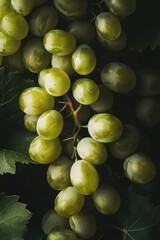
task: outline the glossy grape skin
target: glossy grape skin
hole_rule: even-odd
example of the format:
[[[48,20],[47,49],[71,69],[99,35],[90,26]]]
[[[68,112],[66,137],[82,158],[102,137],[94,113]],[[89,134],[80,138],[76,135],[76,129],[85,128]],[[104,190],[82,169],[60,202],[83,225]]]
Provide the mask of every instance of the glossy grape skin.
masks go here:
[[[87,195],[91,194],[96,191],[97,188],[99,183],[99,177],[96,168],[90,163],[84,160],[78,160],[72,165],[70,173],[71,182],[74,187],[80,194]]]
[[[63,56],[71,54],[75,49],[76,47],[76,41],[73,35],[70,33],[60,29],[55,29],[47,32],[44,37],[44,46],[48,52],[52,53],[50,54],[55,54],[59,56]]]
[[[93,202],[95,206],[98,211],[105,215],[111,215],[117,212],[120,206],[121,202],[120,196],[118,192],[113,186],[109,185],[101,184],[98,188],[96,192],[92,195]]]
[[[95,69],[96,63],[96,56],[93,50],[89,45],[85,44],[80,44],[72,54],[72,65],[74,69],[78,74],[82,75],[86,75],[91,73]]]
[[[110,12],[101,12],[96,16],[95,23],[95,27],[98,35],[99,35],[103,38],[109,40],[114,40],[118,38],[120,36],[121,32],[121,24],[119,20],[115,15]]]
[[[24,39],[27,35],[29,30],[28,28],[28,24],[24,17],[22,15],[15,12],[9,12],[8,14],[4,15],[0,21],[0,26],[1,32],[7,36],[12,38],[16,40],[20,40]]]
[[[77,102],[78,102],[85,105],[89,105],[93,103],[98,99],[99,93],[99,89],[96,83],[92,80],[88,78],[80,78],[75,81],[72,86],[72,93]]]
[[[37,122],[37,126],[36,127],[38,135],[44,138],[45,139],[51,140],[54,139],[59,136],[63,128],[63,118],[62,114],[55,110],[48,110],[50,111],[45,111],[39,118]]]
[[[49,31],[53,29],[57,26],[58,20],[58,16],[57,12],[53,7],[46,5],[44,5],[34,10],[31,14],[29,18],[29,28],[31,32],[34,36],[41,37],[42,37]]]
[[[51,209],[45,213],[42,219],[42,224],[41,222],[42,229],[45,234],[49,234],[53,229],[62,228],[67,228],[69,227],[69,223],[68,219],[58,215],[55,211],[54,209]]]
[[[51,54],[47,52],[43,45],[43,40],[40,38],[32,38],[28,40],[23,49],[23,59],[25,67],[31,72],[36,73],[38,73],[43,69],[49,66],[51,59]]]
[[[72,231],[76,233],[76,235],[82,238],[87,239],[93,237],[96,231],[96,221],[94,217],[90,213],[85,210],[81,210],[80,212],[74,215],[69,218],[70,228],[71,226]]]
[[[59,138],[57,138],[50,140],[46,140],[39,136],[32,140],[32,142],[29,147],[29,154],[32,160],[38,163],[43,164],[48,164],[54,161],[58,158],[61,153],[62,148],[61,145]]]
[[[30,87],[32,88],[25,89],[21,94],[19,100],[19,105],[22,111],[27,114],[29,115],[33,115],[34,116],[39,115],[48,110],[51,110],[54,106],[54,102],[55,104],[54,98],[48,94],[45,90],[39,87]]]
[[[119,139],[118,139],[114,142],[110,143],[109,147],[112,154],[115,158],[119,159],[123,159],[127,157],[128,157],[135,152],[139,144],[140,136],[138,129],[134,126],[129,124],[125,124],[123,127],[123,131]]]
[[[134,71],[130,67],[125,64],[117,62],[110,62],[103,67],[101,74],[101,79],[104,85],[113,91],[121,94],[125,94],[128,93],[134,89],[136,85],[136,75]]]
[[[47,240],[77,240],[77,237],[74,232],[68,229],[61,229],[58,228],[54,230],[50,233],[49,234],[46,239]]]
[[[98,84],[99,92],[99,94],[98,98],[94,103],[90,105],[91,108],[98,113],[101,113],[106,112],[111,109],[111,108],[113,105],[114,100],[114,96],[112,92],[113,91],[111,91],[102,84]]]
[[[102,143],[95,141],[93,138],[89,137],[84,137],[86,138],[82,138],[77,145],[77,153],[79,154],[80,158],[89,162],[92,164],[96,165],[100,165],[104,163],[106,161],[107,157],[107,151],[105,147]]]
[[[39,114],[38,116],[34,116],[26,114],[25,113],[24,120],[24,125],[26,128],[27,129],[30,131],[34,132],[38,131],[36,129],[37,122],[39,117]]]
[[[71,186],[70,175],[70,170],[73,163],[70,159],[66,157],[61,155],[55,162],[51,163],[47,171],[47,181],[50,187],[56,190],[61,190],[69,186]]]
[[[122,133],[122,131],[123,127],[121,122],[120,119],[115,116],[111,114],[103,113],[98,113],[100,114],[96,114],[89,120],[88,125],[88,131],[91,137],[95,140],[99,142],[105,143],[109,143],[114,141],[118,139]]]
[[[82,209],[84,202],[84,196],[77,192],[73,186],[70,186],[65,188],[59,192],[55,199],[54,205],[55,207],[55,211],[61,216],[65,217],[69,217],[77,213]]]
[[[0,11],[1,9],[0,14],[0,19],[9,12],[13,11],[12,10],[12,8],[10,0],[1,0],[0,3]]]
[[[131,157],[126,158],[123,164],[124,172],[127,178],[131,180],[133,182],[140,184],[145,184],[151,181],[154,177],[156,173],[156,170],[154,162],[151,160],[149,156],[143,153],[136,153],[130,156]]]
[[[109,8],[109,10],[115,14],[116,15],[126,17],[124,16],[128,16],[130,15],[135,11],[136,7],[136,0],[105,0],[105,2]]]
[[[72,75],[75,72],[72,65],[71,58],[71,54],[65,56],[61,56],[55,55],[53,53],[51,62],[52,68],[59,68],[65,71],[68,75]]]
[[[33,0],[26,0],[28,1],[24,0],[11,0],[11,4],[13,8],[16,12],[22,14],[20,15],[26,16],[32,11],[33,5]]]
[[[0,55],[3,56],[8,56],[13,54],[17,52],[20,47],[21,43],[21,41],[20,40],[16,40],[5,35],[1,32],[0,33]]]

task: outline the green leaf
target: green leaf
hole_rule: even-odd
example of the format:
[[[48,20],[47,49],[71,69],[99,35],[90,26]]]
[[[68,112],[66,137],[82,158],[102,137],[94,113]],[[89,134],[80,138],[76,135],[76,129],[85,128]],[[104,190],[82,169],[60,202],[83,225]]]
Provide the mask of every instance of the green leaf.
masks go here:
[[[23,240],[24,238],[24,234],[26,230],[26,226],[28,223],[32,215],[26,208],[26,205],[22,203],[18,202],[19,197],[17,196],[6,196],[3,194],[1,194],[0,197],[0,239],[3,240]]]
[[[123,194],[122,199],[122,204],[120,209],[117,214],[117,218],[120,223],[121,227],[116,228],[123,232],[123,240],[151,240],[160,239],[158,226],[160,226],[160,206],[154,206],[148,197],[140,195],[134,191],[133,187],[131,187]],[[155,233],[157,237],[155,239]]]

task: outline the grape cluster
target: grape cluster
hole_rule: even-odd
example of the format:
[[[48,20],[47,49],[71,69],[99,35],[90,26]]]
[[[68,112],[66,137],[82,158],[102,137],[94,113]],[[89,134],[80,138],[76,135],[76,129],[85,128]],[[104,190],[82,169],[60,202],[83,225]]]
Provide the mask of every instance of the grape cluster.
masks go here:
[[[43,4],[48,1],[26,1],[10,0],[0,2],[2,11],[0,17],[0,55],[4,57],[4,66],[13,71],[13,62],[21,63],[14,69],[22,74],[26,70],[37,75],[37,85],[23,91],[19,99],[19,105],[24,114],[24,126],[30,131],[36,132],[37,136],[33,139],[29,147],[29,155],[34,162],[41,164],[49,164],[46,176],[49,186],[54,190],[58,192],[54,202],[54,209],[47,212],[42,221],[42,229],[47,236],[46,240],[69,239],[73,240],[79,237],[85,239],[93,237],[97,229],[96,219],[85,206],[87,197],[90,196],[93,206],[101,213],[105,215],[111,215],[117,212],[121,204],[121,198],[117,186],[104,180],[98,167],[107,166],[110,157],[123,160],[123,168],[124,174],[130,181],[141,184],[150,182],[154,177],[156,172],[154,162],[147,154],[137,150],[140,143],[140,132],[136,126],[123,122],[114,109],[114,98],[116,94],[121,95],[132,94],[135,89],[138,95],[146,97],[137,103],[136,110],[136,117],[142,126],[153,126],[160,122],[160,102],[152,97],[160,93],[160,86],[154,90],[151,85],[159,84],[158,78],[160,74],[152,69],[143,69],[137,73],[129,66],[120,62],[107,62],[98,73],[94,74],[97,70],[97,61],[96,52],[91,44],[96,39],[106,49],[110,51],[120,51],[126,46],[127,38],[125,31],[122,27],[121,20],[133,13],[136,8],[136,0],[107,0],[103,1],[71,0],[56,0],[51,3]],[[88,8],[93,4],[101,10],[101,4],[105,4],[105,9],[92,18],[92,22],[87,19]],[[24,45],[20,49],[20,43],[25,37]],[[152,80],[146,78],[144,74],[152,76]],[[63,21],[68,24],[62,26]],[[137,77],[141,80],[137,82]]]

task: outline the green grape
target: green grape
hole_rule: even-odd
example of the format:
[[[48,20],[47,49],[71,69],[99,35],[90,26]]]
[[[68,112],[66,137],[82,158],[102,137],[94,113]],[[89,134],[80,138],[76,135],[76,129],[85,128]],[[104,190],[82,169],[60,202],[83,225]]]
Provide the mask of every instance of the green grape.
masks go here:
[[[39,115],[48,110],[51,110],[54,106],[55,102],[53,97],[48,94],[45,90],[39,87],[31,87],[29,88],[24,90],[21,94],[19,100],[19,105],[22,111],[27,114],[29,115],[33,115],[34,116]]]
[[[96,223],[95,219],[90,213],[85,210],[81,210],[80,212],[74,215],[69,218],[70,228],[71,226],[72,231],[76,233],[76,235],[85,239],[93,237],[96,231]]]
[[[55,28],[58,22],[58,16],[57,12],[53,7],[46,5],[44,6],[42,6],[34,10],[29,17],[29,28],[31,32],[33,35],[38,37],[42,37],[49,31]]]
[[[118,192],[113,186],[109,185],[107,185],[101,184],[96,191],[92,196],[93,202],[97,210],[103,214],[107,215],[111,215],[117,212],[120,206],[121,202],[120,196]]]
[[[58,11],[68,18],[68,16],[71,20],[72,19],[82,16],[86,12],[88,4],[87,0],[83,0],[79,1],[80,0],[53,0],[54,4]]]
[[[107,157],[107,151],[105,147],[102,143],[98,142],[92,138],[90,137],[85,137],[80,140],[77,146],[77,152],[81,158],[82,159],[87,161],[95,165],[100,165],[104,163],[106,161]]]
[[[43,4],[47,2],[49,0],[33,0],[33,7],[36,8]]]
[[[121,32],[121,24],[119,19],[115,15],[110,12],[102,12],[96,16],[95,23],[95,27],[98,35],[99,35],[103,38],[109,40],[114,40],[118,38],[120,36]]]
[[[13,11],[12,10],[12,8],[10,0],[0,0],[0,19],[9,12]]]
[[[77,213],[82,209],[84,202],[84,196],[77,192],[74,187],[70,186],[65,188],[59,192],[55,199],[54,206],[55,206],[55,210],[60,216],[69,217]]]
[[[78,102],[85,105],[89,105],[93,103],[98,99],[99,93],[99,89],[96,83],[92,80],[88,78],[80,78],[75,81],[72,86],[72,93],[77,102]]]
[[[131,157],[126,158],[123,164],[124,172],[127,178],[131,180],[133,182],[140,184],[145,184],[151,181],[154,177],[156,173],[156,170],[154,162],[146,154],[142,153],[136,153],[130,156]]]
[[[85,44],[89,44],[93,40],[95,35],[95,31],[94,27],[89,21],[85,20],[78,20],[71,22],[68,27],[68,31],[74,36],[77,42]]]
[[[39,114],[38,116],[34,116],[26,114],[25,113],[24,120],[24,125],[26,128],[27,129],[30,131],[34,132],[38,131],[36,129],[37,122],[39,117]]]
[[[115,116],[111,114],[103,113],[99,113],[101,114],[96,114],[89,120],[88,125],[88,130],[91,137],[95,140],[99,142],[105,143],[109,143],[114,141],[118,139],[121,136],[123,127],[121,122],[120,119]]]
[[[160,101],[157,100],[157,99],[149,97],[148,97],[140,99],[137,103],[135,111],[136,115],[136,116],[141,125],[147,127],[152,127],[156,125],[160,122]]]
[[[140,136],[138,129],[134,126],[129,124],[125,124],[123,127],[123,131],[119,139],[118,139],[114,142],[110,143],[109,147],[112,154],[115,158],[119,159],[123,159],[127,157],[128,157],[135,152],[139,144]]]
[[[147,97],[151,97],[155,96],[160,95],[160,72],[158,70],[151,68],[142,68],[137,71],[137,78],[136,93],[141,96]]]
[[[21,43],[21,41],[20,40],[16,40],[5,35],[1,32],[0,33],[0,55],[3,56],[8,56],[13,54],[17,52],[20,47]]]
[[[99,177],[96,168],[90,163],[84,160],[78,160],[72,165],[70,173],[71,182],[74,187],[80,194],[87,195],[91,194],[96,191],[97,188],[99,183]]]
[[[110,110],[113,105],[114,100],[114,96],[112,92],[113,91],[111,91],[102,84],[100,84],[98,85],[99,91],[99,96],[97,100],[92,104],[90,106],[93,110],[99,113],[102,113],[107,111]]]
[[[70,87],[70,79],[68,75],[62,69],[54,68],[48,68],[50,69],[43,70],[42,74],[40,73],[38,81],[41,86],[44,87],[49,94],[56,97],[61,96],[62,96],[66,93],[67,93]]]
[[[128,66],[122,63],[114,62],[110,62],[103,67],[101,74],[101,79],[104,85],[110,89],[111,90],[118,93],[124,94],[128,93],[132,90],[133,90],[136,84],[136,75],[134,71]]]
[[[43,40],[40,38],[32,38],[28,40],[24,47],[23,52],[23,59],[25,67],[31,72],[36,73],[38,73],[43,69],[49,66],[51,59],[51,54],[47,52],[43,45]]]
[[[27,36],[28,32],[28,24],[24,17],[20,14],[15,12],[10,12],[5,15],[4,15],[0,21],[0,26],[1,32],[7,36],[16,40],[21,40],[25,38]]]
[[[69,75],[73,74],[75,72],[72,65],[71,58],[71,54],[63,56],[54,55],[53,53],[51,62],[52,68],[59,68],[63,70]]]
[[[45,111],[39,118],[37,122],[37,126],[36,127],[38,135],[44,138],[45,139],[51,140],[59,136],[63,128],[63,118],[62,114],[55,110],[47,110],[49,111]]]
[[[30,13],[31,13],[33,6],[33,0],[26,0],[28,1],[24,0],[11,0],[11,4],[13,8],[16,12],[22,14],[20,15],[26,16]]]
[[[68,229],[61,229],[58,228],[54,230],[47,236],[46,240],[77,240],[77,237],[74,232]]]
[[[48,164],[54,161],[58,158],[61,153],[61,148],[62,150],[61,144],[59,138],[57,138],[50,140],[43,139],[42,137],[38,136],[32,141],[29,147],[29,154],[32,160],[38,163],[43,164]]]
[[[64,156],[60,156],[55,162],[51,163],[47,171],[47,181],[51,188],[55,189],[56,190],[61,190],[71,185],[70,176],[70,170],[73,163],[70,159]]]
[[[91,73],[95,69],[96,63],[96,56],[93,50],[89,45],[85,44],[80,44],[72,54],[72,65],[74,69],[78,74],[82,75],[86,75]]]
[[[69,223],[68,219],[58,215],[55,211],[54,209],[51,209],[45,213],[42,219],[42,224],[41,222],[43,232],[46,234],[49,234],[53,229],[62,228],[67,228],[69,227]]]
[[[136,0],[105,0],[105,2],[109,8],[109,10],[115,14],[116,15],[124,17],[127,16],[131,15],[135,10],[136,8]]]
[[[48,52],[52,53],[50,54],[55,54],[59,56],[63,56],[71,54],[75,49],[76,47],[76,41],[74,36],[70,33],[60,29],[55,29],[47,32],[44,37],[44,46]]]

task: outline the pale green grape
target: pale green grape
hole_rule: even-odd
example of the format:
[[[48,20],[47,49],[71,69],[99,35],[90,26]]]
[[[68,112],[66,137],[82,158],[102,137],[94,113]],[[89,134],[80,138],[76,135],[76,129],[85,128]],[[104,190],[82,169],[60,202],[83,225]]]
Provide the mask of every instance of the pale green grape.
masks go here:
[[[47,110],[49,111],[45,111],[39,118],[37,122],[37,126],[36,127],[38,135],[46,139],[50,140],[55,138],[59,136],[62,130],[63,126],[63,118],[62,114],[55,110]]]
[[[33,7],[36,8],[41,5],[47,2],[49,0],[33,0]]]
[[[55,211],[54,209],[50,209],[50,210],[46,212],[42,219],[42,224],[41,222],[43,232],[46,234],[49,234],[53,229],[62,228],[67,228],[69,227],[69,223],[68,219],[58,215]]]
[[[77,213],[82,209],[84,202],[84,196],[77,192],[74,187],[70,186],[65,188],[59,192],[55,199],[54,206],[55,206],[55,210],[60,216],[69,217]]]
[[[61,148],[62,150],[61,144],[59,138],[57,138],[50,140],[43,139],[42,137],[38,136],[32,141],[29,147],[29,154],[32,160],[33,160],[38,163],[43,164],[48,164],[54,161],[58,158],[61,153]]]
[[[72,165],[70,174],[71,182],[74,187],[80,194],[87,195],[91,194],[96,191],[97,188],[99,183],[99,177],[96,168],[90,163],[84,160],[78,160]]]
[[[109,40],[114,40],[118,38],[120,36],[121,32],[121,24],[119,20],[115,15],[110,12],[102,12],[96,16],[95,23],[96,30],[98,34],[99,35],[103,38]]]
[[[9,0],[0,0],[0,19],[9,12],[13,11],[12,10],[11,1]]]
[[[39,87],[30,87],[32,88],[25,89],[21,94],[19,100],[19,105],[22,111],[27,114],[29,115],[33,115],[34,116],[39,115],[48,110],[51,110],[54,106],[54,102],[55,104],[54,98],[48,94],[45,90]]]
[[[77,240],[77,238],[74,232],[68,229],[62,229],[64,228],[60,229],[62,228],[58,228],[54,230],[47,236],[46,240]]]
[[[98,99],[99,93],[99,89],[96,83],[92,80],[88,78],[80,78],[75,81],[72,86],[72,93],[77,102],[78,102],[85,105],[89,105],[93,103]]]
[[[77,152],[81,158],[82,159],[87,161],[95,165],[100,165],[104,163],[106,161],[107,157],[107,151],[105,147],[102,143],[98,142],[92,138],[90,137],[86,137],[81,139],[77,146]]]
[[[36,129],[37,122],[39,117],[39,114],[38,116],[34,116],[26,114],[25,113],[24,120],[24,125],[26,128],[27,129],[30,131],[34,132],[38,131]]]
[[[103,113],[99,113],[101,114],[96,114],[89,120],[88,125],[88,130],[91,137],[95,140],[99,142],[105,143],[109,143],[114,141],[118,139],[121,136],[123,127],[121,122],[120,119],[115,116],[111,114]]]
[[[156,170],[154,162],[152,161],[148,155],[141,153],[136,153],[125,159],[123,166],[125,175],[129,179],[133,182],[140,184],[145,184],[151,181],[154,177],[156,173]]]
[[[69,75],[73,74],[75,72],[72,65],[71,58],[71,54],[63,56],[54,55],[53,53],[52,57],[51,64],[53,68],[59,68],[63,70]]]
[[[136,0],[105,0],[106,3],[109,8],[110,11],[112,12],[116,15],[125,17],[126,16],[130,15],[135,11],[136,7]]]
[[[16,40],[7,36],[1,32],[0,33],[0,55],[3,56],[8,56],[13,54],[17,52],[20,47],[21,43],[21,41],[20,40]]]
[[[64,156],[60,156],[55,162],[51,163],[47,171],[47,180],[50,187],[56,190],[61,190],[71,185],[70,176],[70,170],[73,163],[70,159]]]
[[[72,54],[72,65],[74,69],[78,74],[82,75],[86,75],[91,73],[95,69],[96,63],[96,56],[93,50],[89,45],[85,44],[80,44]]]
[[[31,13],[33,6],[33,0],[26,0],[28,1],[24,0],[11,0],[11,4],[14,10],[18,13],[23,14],[21,15],[26,16],[30,13]]]
[[[92,196],[93,202],[97,210],[103,214],[107,215],[111,215],[117,212],[120,206],[121,202],[120,196],[118,192],[113,186],[109,185],[107,185],[101,184],[96,191]]]
[[[28,24],[24,17],[20,14],[15,12],[10,12],[5,15],[4,15],[0,21],[0,26],[1,32],[7,36],[16,40],[20,40],[24,39],[27,35],[29,30],[28,28]]]
[[[44,39],[44,46],[48,52],[61,56],[69,55],[70,54],[75,50],[76,46],[76,41],[74,36],[70,33],[60,29],[53,29],[55,30],[51,30],[45,34]]]
[[[111,90],[115,92],[123,94],[128,93],[132,90],[133,90],[136,84],[136,75],[134,71],[130,67],[125,64],[117,62],[110,62],[103,67],[101,74],[101,79],[104,85],[110,89]]]
[[[24,47],[23,52],[23,59],[25,67],[30,71],[34,73],[38,73],[43,69],[49,66],[51,59],[51,54],[47,52],[43,45],[43,40],[40,38],[32,38],[28,40]]]
[[[42,6],[34,10],[29,17],[29,28],[31,32],[33,35],[38,37],[42,37],[49,31],[55,28],[58,22],[58,16],[57,12],[53,7],[46,5],[44,6]]]
[[[112,92],[113,91],[111,91],[102,84],[100,84],[98,85],[99,91],[99,96],[97,100],[92,104],[90,106],[93,110],[99,113],[108,112],[106,111],[110,110],[113,105],[114,100],[114,96]]]
[[[90,213],[85,210],[81,210],[80,212],[70,217],[69,220],[70,226],[74,233],[75,231],[76,235],[80,237],[85,239],[93,237],[96,231],[96,221],[94,217]]]

